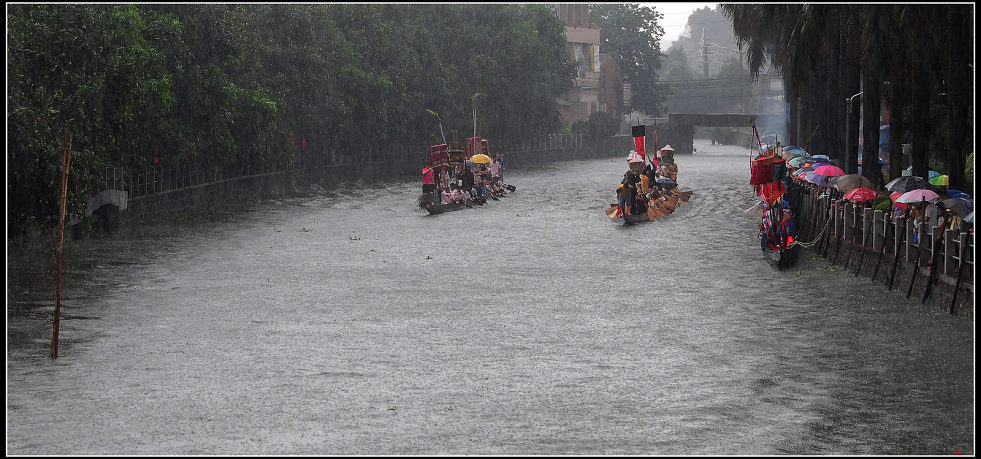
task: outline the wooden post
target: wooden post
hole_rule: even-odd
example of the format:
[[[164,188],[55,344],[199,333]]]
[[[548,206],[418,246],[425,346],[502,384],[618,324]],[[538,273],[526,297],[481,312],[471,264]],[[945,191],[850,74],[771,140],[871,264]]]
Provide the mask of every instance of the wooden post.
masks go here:
[[[848,262],[850,258],[850,254],[855,244],[856,237],[858,233],[857,228],[857,214],[855,210],[853,205],[852,207],[851,213],[853,218],[852,221],[851,237],[850,242],[843,265],[843,266],[847,272],[848,266]],[[864,224],[864,218],[863,221]]]
[[[889,289],[891,292],[894,282],[896,270],[900,256],[900,247],[905,240],[908,229],[908,223],[909,207],[906,208],[903,219],[903,224],[901,236],[896,238],[895,257],[890,276],[889,285]]]
[[[883,220],[883,235],[878,258],[871,280],[874,282],[882,260],[886,246],[889,240],[889,228],[892,220],[891,215]],[[893,233],[895,236],[895,225],[893,225]],[[875,245],[875,238],[873,238],[873,249]],[[878,236],[877,231],[875,236]]]
[[[863,241],[860,249],[860,253],[855,273],[855,277],[857,277],[861,269],[865,254],[867,251],[867,246],[870,234],[874,232],[874,227],[875,225],[874,216],[871,225],[868,224],[871,215],[874,215],[871,209],[865,208],[867,209],[863,209]]]
[[[845,206],[842,201],[838,201],[838,206],[836,207],[835,218],[835,230],[834,232],[837,240],[836,243],[836,250],[832,264],[837,264],[837,259],[840,253],[840,247],[845,235],[847,224],[844,217],[845,211]],[[839,233],[839,226],[841,230]]]
[[[924,293],[921,299],[921,303],[925,304],[928,298],[932,292],[932,288],[938,268],[938,248],[936,243],[937,239],[936,234],[931,236],[931,242],[932,254],[929,266],[930,272]],[[934,227],[934,231],[940,228]],[[945,247],[945,252],[947,251]]]
[[[913,271],[909,285],[905,297],[910,298],[913,286],[919,270],[921,260],[922,244],[926,236],[923,230],[924,224],[922,221],[917,227],[917,231],[919,236],[916,244],[915,261],[913,265]]]
[[[62,168],[62,178],[61,201],[59,220],[59,235],[57,269],[57,279],[55,308],[53,320],[53,331],[50,357],[55,360],[58,356],[58,343],[60,323],[60,311],[61,279],[64,229],[64,221],[66,208],[68,177],[71,159],[71,145],[73,137],[66,128],[64,136],[66,145],[63,155]]]
[[[824,233],[823,243],[824,242],[822,253],[823,258],[827,259],[828,255],[828,251],[830,247],[833,230],[832,226],[836,225],[836,205],[832,202],[832,198],[829,194],[828,205],[828,210],[827,214],[831,225],[828,225]]]
[[[958,265],[956,269],[956,280],[953,296],[951,301],[950,314],[956,314],[956,302],[964,271],[966,251],[966,233],[961,233],[959,240],[959,252]]]

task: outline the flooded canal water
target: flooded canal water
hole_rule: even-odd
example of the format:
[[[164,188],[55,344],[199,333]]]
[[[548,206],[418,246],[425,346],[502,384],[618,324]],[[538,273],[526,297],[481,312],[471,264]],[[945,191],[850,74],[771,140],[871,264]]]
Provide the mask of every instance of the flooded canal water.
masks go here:
[[[113,454],[357,455],[572,454],[723,455],[807,454],[944,455],[974,449],[974,324],[837,269],[805,250],[796,270],[777,272],[762,258],[755,218],[742,212],[754,202],[746,149],[700,145],[696,156],[678,156],[680,186],[695,191],[691,202],[662,220],[624,228],[604,215],[626,166],[624,158],[565,162],[505,174],[518,191],[484,207],[431,216],[416,206],[419,183],[358,184],[308,197],[264,202],[222,217],[169,223],[112,239],[71,242],[66,249],[59,359],[49,359],[54,292],[53,265],[40,267],[8,259],[7,310],[7,453],[17,455]]]

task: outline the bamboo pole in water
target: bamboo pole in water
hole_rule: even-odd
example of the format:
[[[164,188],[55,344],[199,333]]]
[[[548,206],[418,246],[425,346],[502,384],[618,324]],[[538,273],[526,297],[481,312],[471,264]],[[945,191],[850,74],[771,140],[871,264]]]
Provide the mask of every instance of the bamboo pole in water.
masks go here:
[[[63,238],[64,234],[64,220],[66,208],[67,195],[68,175],[70,169],[72,136],[66,128],[65,135],[65,140],[66,146],[63,155],[62,168],[63,166],[61,196],[58,251],[57,270],[57,280],[55,308],[53,322],[53,332],[51,348],[51,358],[55,360],[58,356],[58,343],[60,320],[61,273],[62,269]]]

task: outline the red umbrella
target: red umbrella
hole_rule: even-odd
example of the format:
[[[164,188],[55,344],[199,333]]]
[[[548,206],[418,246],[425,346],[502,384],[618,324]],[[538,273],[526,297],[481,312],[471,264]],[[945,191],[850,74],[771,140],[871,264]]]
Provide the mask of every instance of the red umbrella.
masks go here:
[[[838,167],[833,165],[828,164],[818,167],[814,169],[814,173],[818,175],[827,176],[836,176],[845,175],[844,171]]]
[[[855,188],[844,195],[843,198],[855,202],[861,202],[873,200],[877,197],[877,192],[874,190],[866,188]]]
[[[901,207],[899,208],[906,209],[908,205],[908,204],[896,201],[903,193],[898,192],[895,192],[891,193],[890,198],[896,206]]]

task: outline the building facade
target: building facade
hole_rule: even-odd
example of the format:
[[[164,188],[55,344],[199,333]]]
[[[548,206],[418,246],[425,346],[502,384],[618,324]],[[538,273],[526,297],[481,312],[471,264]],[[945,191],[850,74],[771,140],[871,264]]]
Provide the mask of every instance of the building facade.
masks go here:
[[[572,126],[575,122],[587,120],[592,113],[603,110],[601,98],[601,87],[600,29],[589,22],[589,9],[587,4],[547,4],[565,23],[568,54],[577,64],[578,72],[573,87],[557,101],[560,115],[566,126]]]

